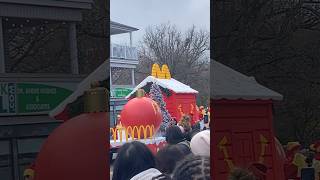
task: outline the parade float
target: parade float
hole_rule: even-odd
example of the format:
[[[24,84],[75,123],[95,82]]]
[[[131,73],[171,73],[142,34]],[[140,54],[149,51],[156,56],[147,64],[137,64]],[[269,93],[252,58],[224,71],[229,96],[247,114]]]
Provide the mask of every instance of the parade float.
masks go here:
[[[108,127],[109,123],[109,107],[108,86],[106,74],[107,62],[105,62],[78,85],[78,89],[74,92],[50,113],[50,116],[63,122],[48,138],[42,147],[37,158],[33,169],[35,176],[35,180],[74,179],[103,179],[109,177],[109,172],[107,168],[108,154],[111,158],[113,152],[115,152],[125,143],[133,141],[139,141],[144,143],[155,153],[166,144],[165,138],[163,134],[159,133],[162,126],[168,126],[169,120],[181,118],[184,115],[192,116],[194,122],[199,120],[200,115],[205,113],[203,108],[199,110],[196,104],[196,97],[197,91],[171,77],[168,67],[165,65],[160,68],[159,65],[154,65],[152,69],[152,76],[149,76],[136,87],[127,97],[129,101],[123,108],[117,126],[113,128]],[[110,133],[108,137],[108,129]]]
[[[235,167],[241,167],[246,168],[253,163],[258,163],[263,165],[267,168],[265,175],[267,180],[276,180],[284,179],[284,164],[281,144],[277,142],[273,128],[273,112],[272,108],[274,101],[278,101],[282,99],[282,95],[269,89],[264,87],[256,82],[254,78],[246,76],[222,64],[215,61],[211,61],[211,70],[213,73],[213,78],[211,78],[211,85],[213,88],[211,92],[211,103],[213,118],[212,124],[213,132],[213,144],[211,150],[213,161],[213,176],[217,179],[227,179],[229,172]]]
[[[189,115],[192,119],[191,124],[193,124],[199,120],[199,113],[205,113],[203,112],[199,112],[199,108],[196,104],[196,96],[198,92],[187,85],[171,77],[169,69],[167,65],[162,65],[161,69],[158,64],[153,64],[152,69],[151,76],[146,77],[143,81],[134,88],[133,91],[126,96],[129,101],[123,108],[119,117],[120,117],[118,124],[115,128],[110,128],[110,146],[111,152],[114,152],[125,143],[135,140],[143,142],[155,153],[166,144],[164,134],[164,129],[171,124],[177,123],[172,121],[174,118],[177,122],[183,115]],[[158,131],[162,130],[162,134]]]
[[[133,90],[126,98],[130,99],[134,97],[137,90],[142,89],[145,91],[147,96],[150,96],[150,92],[153,84],[157,84],[161,91],[163,99],[166,105],[166,108],[170,114],[172,118],[179,120],[184,114],[188,114],[188,115],[192,116],[192,124],[198,120],[198,116],[196,114],[199,110],[197,109],[196,100],[196,96],[198,92],[187,85],[171,77],[171,74],[167,65],[162,65],[161,70],[159,64],[154,64],[152,67],[152,75],[146,78],[139,84]]]

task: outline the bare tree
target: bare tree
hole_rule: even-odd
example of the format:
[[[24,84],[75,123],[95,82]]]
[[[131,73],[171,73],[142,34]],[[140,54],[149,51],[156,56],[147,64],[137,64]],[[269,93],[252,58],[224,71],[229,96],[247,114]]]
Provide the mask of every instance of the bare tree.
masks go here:
[[[194,25],[184,33],[180,32],[175,26],[169,23],[153,27],[149,27],[146,32],[139,48],[139,56],[140,64],[136,70],[137,72],[138,82],[150,74],[151,65],[154,63],[167,64],[173,77],[178,80],[191,86],[199,91],[199,103],[206,103],[209,98],[209,89],[208,85],[209,81],[209,33],[203,30],[198,30]]]
[[[6,68],[8,72],[15,73],[27,72],[28,73],[35,73],[39,72],[44,73],[48,72],[53,73],[70,73],[70,61],[68,41],[68,28],[66,23],[62,22],[39,20],[28,20],[22,24],[15,24],[14,19],[9,17],[8,21],[5,21],[6,37],[7,66]],[[77,35],[78,51],[80,74],[88,74],[98,67],[102,62],[106,60],[109,55],[109,28],[107,24],[109,19],[108,4],[104,1],[95,0],[92,9],[83,12],[83,21],[77,23]]]
[[[278,136],[284,142],[291,140],[298,140],[302,143],[306,144],[320,137],[319,131],[320,125],[319,121],[320,89],[320,74],[318,70],[320,66],[319,58],[320,38],[320,17],[318,5],[312,4],[302,1],[280,0],[275,1],[265,0],[242,0],[238,1],[217,1],[214,5],[215,10],[213,38],[214,47],[213,54],[214,59],[230,66],[239,71],[251,76],[255,76],[258,81],[267,86],[283,94],[285,99],[275,105],[275,123]]]

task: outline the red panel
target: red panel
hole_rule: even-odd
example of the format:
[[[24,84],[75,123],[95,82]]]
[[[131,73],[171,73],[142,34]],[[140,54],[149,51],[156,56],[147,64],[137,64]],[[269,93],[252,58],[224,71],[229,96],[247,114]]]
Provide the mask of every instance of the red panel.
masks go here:
[[[234,156],[236,154],[235,158],[235,162],[238,166],[243,167],[245,167],[248,163],[249,162],[254,162],[254,153],[253,146],[254,146],[252,134],[251,132],[247,133],[234,133],[233,136],[233,152]]]
[[[173,92],[171,92],[171,96],[167,97],[168,96],[164,95],[163,94],[164,100],[165,101],[167,105],[167,109],[172,117],[177,117],[178,113],[176,102],[175,101],[175,97],[177,95]]]
[[[225,104],[223,105],[214,107],[214,108],[216,115],[214,116],[219,117],[235,117],[233,116],[242,117],[265,117],[269,115],[269,111],[268,106],[267,106],[263,104],[258,105],[242,104]]]
[[[272,102],[259,100],[252,101],[238,100],[220,100],[215,102],[210,102],[213,104],[212,111],[213,116],[212,124],[214,144],[212,152],[213,152],[213,162],[214,166],[213,175],[216,179],[226,179],[226,170],[228,170],[226,163],[222,157],[223,154],[218,146],[218,144],[224,136],[228,139],[227,150],[235,166],[247,166],[252,162],[256,162],[262,160],[266,164],[269,169],[268,171],[267,180],[279,179],[283,179],[283,176],[278,168],[282,167],[277,165],[274,142],[274,138],[272,122]]]
[[[175,94],[175,99],[176,107],[177,109],[180,104],[182,107],[182,109],[183,113],[188,114],[191,112],[191,104],[192,104],[194,108],[193,110],[196,111],[196,99],[195,94]],[[180,112],[178,112],[177,117],[178,119],[182,118],[180,116]],[[193,120],[194,121],[198,118],[196,117],[194,117]]]

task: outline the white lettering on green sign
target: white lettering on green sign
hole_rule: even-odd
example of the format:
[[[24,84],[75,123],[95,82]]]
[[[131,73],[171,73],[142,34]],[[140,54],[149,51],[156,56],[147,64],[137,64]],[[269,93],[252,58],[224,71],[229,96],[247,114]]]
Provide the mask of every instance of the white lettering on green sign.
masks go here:
[[[54,108],[58,105],[67,97],[72,93],[72,91],[64,88],[45,84],[21,83],[0,83],[0,115],[12,115],[34,113],[44,113],[48,112]]]

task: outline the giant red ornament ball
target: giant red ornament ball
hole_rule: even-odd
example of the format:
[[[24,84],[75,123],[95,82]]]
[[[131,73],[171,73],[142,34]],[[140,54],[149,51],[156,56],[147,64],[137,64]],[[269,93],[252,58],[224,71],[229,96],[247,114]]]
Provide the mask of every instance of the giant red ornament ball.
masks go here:
[[[123,126],[127,128],[128,127],[134,128],[135,125],[138,129],[141,126],[143,126],[145,129],[147,125],[153,125],[154,127],[154,132],[156,132],[159,128],[162,121],[162,116],[159,105],[154,101],[151,99],[147,97],[137,97],[128,101],[128,103],[124,106],[122,111],[121,112],[121,122]],[[130,134],[133,136],[138,139],[138,135],[135,131],[134,135]],[[149,133],[149,129],[147,132],[147,137],[154,135]],[[141,130],[140,132],[140,138],[145,138],[143,137],[143,133]]]
[[[108,157],[107,146],[108,146],[107,127],[109,114],[104,112],[99,113],[89,113],[80,115],[65,122],[52,132],[44,144],[36,160],[35,167],[35,180],[91,180],[108,179],[109,175],[109,170],[107,166]]]

